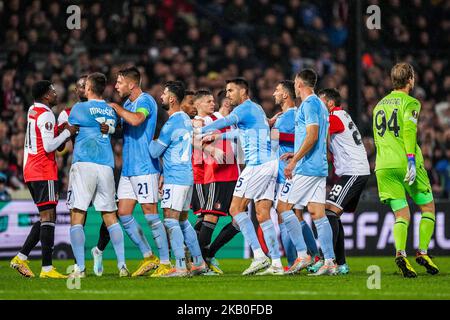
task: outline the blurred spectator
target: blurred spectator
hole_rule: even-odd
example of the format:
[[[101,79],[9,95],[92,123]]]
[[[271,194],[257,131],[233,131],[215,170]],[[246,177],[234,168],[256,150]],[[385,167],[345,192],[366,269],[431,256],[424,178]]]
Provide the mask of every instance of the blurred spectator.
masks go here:
[[[260,103],[269,117],[278,111],[271,95],[279,80],[293,77],[299,70],[309,67],[316,69],[320,76],[318,86],[336,87],[341,91],[343,107],[350,108],[347,99],[354,86],[348,80],[348,61],[353,58],[347,44],[349,35],[348,0],[324,1],[217,0],[209,1],[165,0],[148,2],[137,0],[111,1],[76,1],[82,8],[81,30],[67,30],[65,22],[65,2],[34,0],[0,1],[0,77],[0,141],[2,145],[0,157],[0,169],[7,177],[6,185],[10,188],[21,188],[24,137],[26,128],[26,113],[32,101],[30,88],[35,81],[45,78],[52,80],[59,95],[58,105],[54,109],[56,114],[75,103],[74,84],[80,75],[95,71],[105,72],[109,80],[104,99],[108,101],[122,102],[114,89],[117,71],[124,66],[137,65],[142,72],[142,87],[158,101],[158,130],[168,115],[160,106],[161,85],[168,80],[183,80],[187,89],[210,88],[215,94],[224,87],[226,78],[245,76],[249,82],[252,99]],[[444,169],[446,155],[443,151],[450,138],[450,81],[448,60],[450,44],[449,1],[415,1],[402,11],[400,1],[387,0],[383,1],[363,1],[367,5],[377,2],[382,8],[382,30],[365,30],[362,64],[364,73],[363,110],[358,124],[367,149],[372,170],[374,166],[374,149],[372,137],[372,110],[377,101],[391,90],[388,72],[396,60],[405,60],[413,63],[417,73],[417,84],[413,94],[423,103],[418,138],[437,175],[433,189],[438,194],[438,187],[445,179]],[[67,188],[67,175],[71,160],[70,152],[56,153],[63,191]],[[121,145],[115,137],[114,144],[117,176],[121,169]],[[371,192],[376,192],[376,183],[369,183]],[[442,148],[440,158],[439,153],[435,148]]]

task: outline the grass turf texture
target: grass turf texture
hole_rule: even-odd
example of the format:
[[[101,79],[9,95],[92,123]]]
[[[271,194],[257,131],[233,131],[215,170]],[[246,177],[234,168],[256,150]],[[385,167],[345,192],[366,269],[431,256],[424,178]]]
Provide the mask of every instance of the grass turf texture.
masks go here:
[[[347,259],[351,269],[350,275],[312,277],[306,276],[306,271],[294,276],[241,276],[240,274],[249,264],[251,260],[239,259],[222,259],[220,262],[225,274],[221,276],[200,276],[189,278],[152,278],[148,277],[130,278],[119,278],[115,260],[104,261],[105,272],[102,277],[96,277],[92,271],[92,261],[87,262],[87,278],[81,280],[81,289],[68,290],[65,279],[27,279],[19,275],[17,271],[9,268],[9,261],[0,261],[0,299],[67,299],[71,300],[98,299],[160,299],[164,300],[177,299],[234,299],[243,300],[266,299],[421,299],[450,299],[450,257],[437,257],[435,260],[441,271],[439,275],[433,276],[427,274],[424,268],[416,264],[410,256],[410,261],[418,273],[418,278],[408,279],[401,277],[392,257],[355,257]],[[381,289],[367,289],[368,276],[367,267],[371,265],[378,265],[381,270]],[[55,261],[58,271],[65,271],[71,261]],[[32,271],[38,276],[40,269],[40,260],[31,261]],[[126,261],[131,273],[135,270],[139,261]]]

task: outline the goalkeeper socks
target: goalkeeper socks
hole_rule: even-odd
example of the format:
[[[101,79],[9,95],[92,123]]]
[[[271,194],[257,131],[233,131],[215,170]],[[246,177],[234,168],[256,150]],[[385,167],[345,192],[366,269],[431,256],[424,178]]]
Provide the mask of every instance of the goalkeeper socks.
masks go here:
[[[223,228],[209,247],[208,254],[207,252],[207,257],[210,258],[214,257],[217,252],[217,251],[234,238],[234,236],[240,232],[232,222],[228,224]]]
[[[319,219],[313,221],[316,227],[321,248],[325,259],[334,259],[335,257],[333,245],[333,236],[332,229],[329,222],[328,218],[325,216]]]
[[[126,215],[124,216],[119,216],[120,222],[121,220],[122,225],[129,237],[136,246],[138,246],[141,252],[144,257],[148,257],[152,255],[152,251],[148,242],[143,233],[142,229],[132,215]]]
[[[160,219],[158,214],[146,214],[144,215],[146,219],[152,230],[153,238],[157,246],[160,257],[161,264],[167,264],[170,262],[168,241],[166,230],[163,224]]]
[[[345,237],[343,226],[341,221],[339,218],[339,232],[336,244],[334,249],[336,257],[336,262],[338,265],[342,265],[346,263],[345,252],[345,241],[344,237]]]
[[[302,228],[303,237],[306,244],[307,249],[311,255],[311,256],[315,256],[319,255],[319,251],[316,242],[314,235],[311,228],[305,221],[301,221],[300,223]]]
[[[99,237],[97,245],[98,250],[102,251],[103,252],[108,244],[110,240],[110,236],[107,228],[104,222],[103,221],[99,230]]]
[[[213,233],[216,226],[216,223],[206,221],[202,221],[201,227],[198,238],[200,247],[201,248],[203,257],[206,257],[208,252],[208,246],[210,245]]]
[[[176,262],[176,268],[181,269],[185,269],[186,267],[183,234],[181,230],[179,221],[175,219],[169,218],[164,218],[164,224],[167,229],[172,250],[175,256]]]
[[[41,222],[40,227],[40,238],[42,250],[42,265],[43,267],[52,265],[52,256],[53,252],[54,240],[55,222]]]
[[[123,233],[119,223],[115,223],[107,228],[109,232],[112,245],[116,254],[117,260],[117,265],[120,270],[125,264],[124,240]]]
[[[84,249],[85,241],[85,235],[83,225],[79,224],[71,226],[70,231],[70,238],[72,250],[75,257],[76,262],[77,266],[80,268],[80,272],[85,270],[85,253]]]
[[[335,248],[337,240],[339,233],[339,219],[335,212],[328,210],[326,210],[326,215],[329,221],[329,223],[332,229],[333,235],[333,244]]]
[[[195,231],[192,226],[188,220],[184,220],[186,221],[180,221],[180,227],[184,237],[184,241],[189,249],[193,259],[194,265],[198,265],[204,262],[201,251],[196,232]]]
[[[251,220],[246,212],[241,212],[239,213],[233,217],[240,229],[247,243],[249,244],[255,255],[255,258],[257,254],[260,258],[261,256],[261,247],[257,237],[255,229],[253,224]]]
[[[422,215],[419,228],[419,246],[418,248],[420,252],[424,252],[426,253],[432,236],[433,234],[435,223],[435,214],[431,212],[423,212]]]
[[[281,254],[279,248],[279,244],[276,233],[275,228],[271,219],[269,217],[269,219],[261,223],[260,224],[261,228],[263,232],[265,242],[268,248],[270,257],[273,260],[279,260],[281,256]]]
[[[279,225],[280,229],[281,239],[282,243],[288,263],[290,267],[295,261],[297,257],[296,250],[294,245],[289,235],[285,225],[282,221]]]
[[[40,239],[40,231],[41,223],[42,222],[38,221],[33,224],[33,225],[27,237],[23,246],[19,252],[23,255],[27,257],[30,253],[32,249],[36,246]],[[25,259],[27,258],[23,259],[19,256],[22,260],[27,260]]]
[[[293,211],[289,210],[284,212],[281,214],[282,220],[295,247],[297,252],[307,251],[307,247],[303,236],[302,229],[301,225],[297,217]]]
[[[402,254],[400,255],[406,256],[405,249],[406,251],[407,231],[408,233],[409,220],[406,219],[401,217],[397,217],[393,228],[393,232],[395,244],[395,246],[397,253]]]

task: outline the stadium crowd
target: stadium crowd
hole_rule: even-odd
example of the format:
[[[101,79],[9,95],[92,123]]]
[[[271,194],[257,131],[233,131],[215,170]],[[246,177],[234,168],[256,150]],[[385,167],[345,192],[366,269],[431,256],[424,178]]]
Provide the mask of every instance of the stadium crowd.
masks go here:
[[[341,92],[344,108],[354,108],[347,103],[349,91],[355,90],[349,82],[348,59],[353,58],[348,47],[349,21],[347,0],[327,1],[214,0],[210,1],[163,0],[149,2],[137,0],[103,2],[82,1],[0,0],[0,67],[1,84],[0,93],[0,200],[7,199],[8,192],[24,189],[22,173],[23,148],[27,109],[32,104],[31,85],[37,80],[49,78],[55,85],[59,98],[56,114],[76,103],[75,82],[80,75],[95,71],[105,72],[110,82],[104,94],[107,101],[121,101],[113,88],[118,70],[126,64],[136,64],[144,76],[142,88],[153,96],[159,105],[163,82],[177,79],[185,81],[188,89],[210,88],[216,94],[225,85],[225,79],[238,76],[244,76],[250,83],[252,96],[271,117],[279,111],[272,96],[276,84],[283,79],[292,79],[294,74],[304,67],[313,67],[319,74],[319,87],[337,87]],[[391,88],[388,71],[396,61],[402,59],[413,64],[416,69],[418,82],[413,95],[423,103],[419,124],[419,138],[435,196],[441,198],[450,198],[450,78],[448,61],[450,42],[450,1],[428,1],[414,0],[407,6],[400,0],[364,1],[363,9],[373,3],[381,6],[382,30],[370,30],[364,27],[364,38],[362,63],[364,75],[362,110],[359,126],[373,171],[375,151],[372,135],[372,110],[376,104]],[[81,7],[81,29],[69,30],[66,25],[66,7],[74,2]],[[68,171],[71,163],[71,153],[66,151],[56,156],[63,183],[62,190],[67,190]],[[117,178],[121,169],[121,143],[114,143]],[[367,188],[370,195],[377,190],[374,175]]]

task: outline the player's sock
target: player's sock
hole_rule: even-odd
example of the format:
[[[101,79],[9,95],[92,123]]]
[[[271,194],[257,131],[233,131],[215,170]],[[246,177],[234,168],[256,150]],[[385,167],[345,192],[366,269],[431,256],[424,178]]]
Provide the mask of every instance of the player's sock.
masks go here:
[[[221,248],[232,239],[233,239],[235,235],[239,233],[238,226],[236,226],[231,222],[225,226],[220,232],[215,239],[211,244],[208,251],[207,256],[211,258],[214,257],[218,250]]]
[[[36,246],[40,239],[40,231],[41,223],[42,222],[38,221],[33,224],[33,225],[19,253],[25,256],[27,256],[23,259],[19,256],[22,260],[27,260],[26,259],[26,258],[30,253],[32,249]]]
[[[85,267],[85,254],[84,250],[85,240],[85,235],[83,225],[79,224],[71,226],[70,231],[70,238],[72,250],[75,257],[76,263],[77,265],[80,269],[80,271],[84,271]]]
[[[184,220],[186,221],[180,221],[180,227],[184,237],[184,241],[189,249],[190,252],[193,259],[193,263],[197,266],[204,262],[202,255],[202,251],[201,251],[196,232],[195,231],[192,226],[188,220]]]
[[[170,259],[169,254],[169,249],[166,229],[160,219],[158,214],[145,214],[145,217],[152,230],[153,238],[157,246],[160,257],[161,264],[168,264]]]
[[[245,239],[252,249],[256,259],[261,256],[260,250],[262,252],[260,244],[257,237],[255,229],[252,222],[248,216],[247,212],[241,212],[233,217],[240,229]]]
[[[42,250],[42,265],[43,267],[48,266],[52,266],[52,257],[53,253],[54,239],[55,223],[53,222],[41,222],[40,229],[40,238]]]
[[[107,228],[108,232],[109,232],[112,245],[116,254],[117,259],[117,263],[118,269],[121,269],[124,265],[125,267],[125,261],[124,240],[123,233],[119,223],[115,223]]]
[[[339,219],[335,212],[328,210],[326,210],[326,215],[329,221],[329,223],[332,229],[333,235],[333,242],[334,248],[336,245],[337,239],[339,235]]]
[[[319,219],[313,221],[317,229],[318,237],[323,253],[325,259],[334,259],[335,257],[333,245],[333,235],[331,227],[328,218],[325,216]]]
[[[203,220],[203,216],[198,214],[197,219],[194,225],[194,230],[196,231],[197,237],[199,237],[202,225]]]
[[[341,221],[339,218],[339,233],[335,248],[336,262],[338,265],[342,265],[346,264],[345,251],[345,236],[343,226]]]
[[[432,237],[435,225],[435,215],[431,212],[423,212],[422,215],[419,228],[419,246],[418,248],[421,253],[427,253],[427,251],[431,238]]]
[[[148,242],[143,233],[142,229],[132,215],[126,215],[124,216],[120,216],[119,218],[121,222],[123,227],[128,235],[135,245],[139,247],[140,250],[144,257],[149,257],[152,253],[151,247]]]
[[[405,253],[406,248],[407,234],[408,230],[409,222],[408,220],[401,217],[397,217],[393,228],[393,232],[394,236],[395,246],[397,253],[402,254],[400,255],[406,256],[406,251]]]
[[[180,227],[179,221],[175,219],[169,218],[164,218],[164,224],[168,231],[171,247],[175,256],[176,262],[176,267],[180,269],[185,269],[186,267],[185,259],[184,242],[183,234]]]
[[[297,258],[295,247],[289,235],[285,225],[282,221],[279,225],[280,229],[281,239],[289,266],[290,266],[294,263],[296,258]]]
[[[269,219],[259,224],[260,225],[263,232],[265,242],[269,250],[269,254],[272,260],[277,259],[279,260],[281,256],[280,250],[279,249],[279,245],[274,225],[271,219]]]
[[[308,223],[304,222],[306,221],[301,221],[301,225],[302,229],[303,237],[307,247],[307,249],[312,256],[315,256],[319,254],[319,252],[314,235],[312,230]]]
[[[301,225],[294,211],[290,210],[284,212],[281,214],[283,222],[285,225],[289,235],[298,253],[299,252],[307,252],[307,247],[303,236],[302,229]]]
[[[202,255],[206,258],[208,251],[208,246],[209,244],[210,246],[213,233],[216,226],[216,223],[205,221],[203,221],[202,224],[198,238],[200,247],[202,251]]]
[[[99,237],[97,245],[97,249],[102,252],[104,251],[106,247],[110,240],[110,236],[107,228],[104,222],[103,221],[99,230]]]

